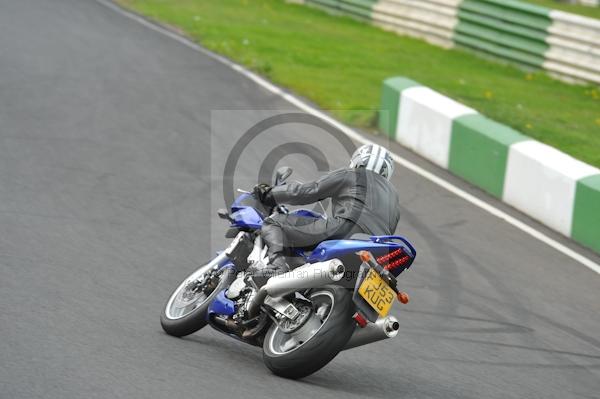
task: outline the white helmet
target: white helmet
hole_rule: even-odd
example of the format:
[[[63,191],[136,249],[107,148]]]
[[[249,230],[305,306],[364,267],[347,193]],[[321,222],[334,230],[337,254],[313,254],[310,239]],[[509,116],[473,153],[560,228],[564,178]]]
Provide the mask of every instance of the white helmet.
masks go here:
[[[357,149],[352,156],[350,164],[350,168],[355,168],[364,167],[367,169],[379,174],[389,180],[393,174],[394,168],[394,163],[388,150],[381,146],[376,144],[366,144]]]

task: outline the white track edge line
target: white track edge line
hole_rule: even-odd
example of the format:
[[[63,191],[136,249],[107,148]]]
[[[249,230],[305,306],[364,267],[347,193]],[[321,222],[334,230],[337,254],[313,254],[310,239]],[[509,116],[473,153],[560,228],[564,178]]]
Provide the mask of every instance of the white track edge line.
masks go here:
[[[224,57],[204,48],[188,39],[173,32],[117,5],[110,0],[95,0],[96,2],[105,6],[124,16],[137,22],[153,30],[169,37],[188,47],[200,52],[220,62],[250,79],[260,86],[281,97],[298,108],[329,123],[337,128],[350,138],[364,144],[376,144],[347,126],[327,115],[254,73]],[[519,229],[560,252],[585,266],[600,275],[600,265],[590,259],[555,240],[525,223],[452,184],[395,153],[391,152],[392,158],[401,165],[428,180],[432,182]]]

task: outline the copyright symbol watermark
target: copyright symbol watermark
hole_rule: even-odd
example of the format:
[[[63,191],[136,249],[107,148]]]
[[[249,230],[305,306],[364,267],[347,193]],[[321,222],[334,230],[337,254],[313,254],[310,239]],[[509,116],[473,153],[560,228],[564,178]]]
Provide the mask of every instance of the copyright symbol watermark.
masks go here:
[[[241,156],[244,150],[251,145],[253,141],[259,139],[261,135],[273,127],[294,124],[309,126],[319,129],[323,134],[327,134],[334,138],[346,152],[348,160],[357,147],[342,131],[313,115],[304,113],[291,112],[272,116],[258,122],[246,130],[233,146],[226,160],[223,172],[223,199],[226,204],[231,204],[235,198],[234,177]],[[331,171],[327,155],[318,146],[319,139],[313,142],[291,141],[280,144],[265,152],[264,159],[257,159],[258,171],[257,182],[270,184],[277,166],[283,158],[290,155],[301,154],[311,159],[319,172],[324,173]]]
[[[293,168],[293,174],[288,180],[288,185],[297,182],[311,182],[332,171],[348,167],[352,155],[357,147],[349,137],[336,127],[313,115],[295,111],[287,112],[268,110],[224,110],[211,112],[211,206],[213,210],[220,208],[229,208],[240,194],[237,189],[249,191],[258,183],[273,184],[273,177],[278,167],[287,166]],[[216,218],[211,218],[211,240],[213,248],[217,249],[222,243],[224,231],[228,226]],[[323,206],[308,204],[299,207],[327,214],[331,212],[329,201],[322,201]],[[354,212],[360,213],[360,207],[356,205]],[[367,183],[356,181],[358,185]],[[334,203],[334,207],[340,204]]]

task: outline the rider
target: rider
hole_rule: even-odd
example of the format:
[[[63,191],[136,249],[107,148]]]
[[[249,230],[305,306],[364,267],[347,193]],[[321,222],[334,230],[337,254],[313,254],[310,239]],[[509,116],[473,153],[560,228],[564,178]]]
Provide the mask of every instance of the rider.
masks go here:
[[[398,195],[390,180],[394,170],[394,164],[390,154],[385,148],[376,144],[366,144],[357,149],[352,156],[349,167],[331,172],[312,182],[302,184],[293,183],[272,187],[265,184],[258,184],[254,189],[254,193],[260,201],[272,207],[277,204],[304,205],[313,203],[331,197],[332,217],[325,219],[315,219],[280,213],[271,216],[265,220],[261,234],[268,247],[269,262],[268,269],[273,274],[288,271],[289,267],[283,254],[284,248],[301,247],[311,247],[325,240],[346,238],[356,233],[364,233],[372,235],[390,235],[394,233],[400,216]]]

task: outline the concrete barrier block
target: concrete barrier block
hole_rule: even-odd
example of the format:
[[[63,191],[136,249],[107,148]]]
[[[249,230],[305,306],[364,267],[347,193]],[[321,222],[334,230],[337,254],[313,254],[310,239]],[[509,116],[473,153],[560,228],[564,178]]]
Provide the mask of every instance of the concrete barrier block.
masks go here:
[[[583,178],[577,182],[574,207],[572,231],[572,237],[583,244],[588,246],[600,253],[600,175],[593,175]]]
[[[576,185],[578,180],[591,175],[598,174],[599,170],[559,151],[554,148],[536,141],[531,140],[517,143],[510,147],[503,193],[503,200],[513,206],[565,235],[570,236]]]
[[[509,127],[489,119],[479,114],[461,116],[453,121],[452,133],[450,149],[449,170],[468,181],[476,185],[497,197],[502,198],[509,149],[512,144],[530,139]]]
[[[450,141],[452,129],[452,121],[460,116],[477,113],[476,111],[426,87],[415,87],[404,90],[401,94],[399,107],[397,128],[395,137],[397,141],[442,167],[447,168],[449,155]]]

